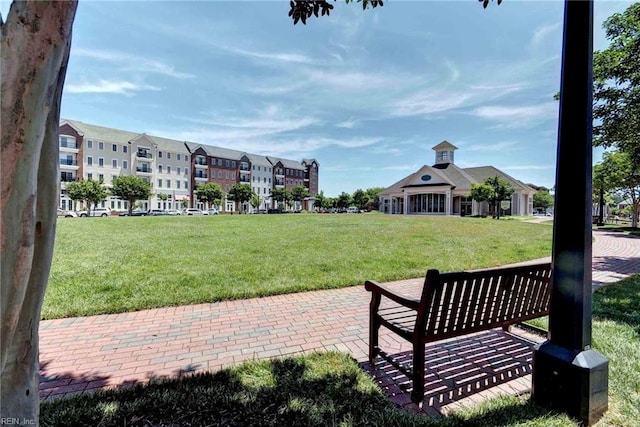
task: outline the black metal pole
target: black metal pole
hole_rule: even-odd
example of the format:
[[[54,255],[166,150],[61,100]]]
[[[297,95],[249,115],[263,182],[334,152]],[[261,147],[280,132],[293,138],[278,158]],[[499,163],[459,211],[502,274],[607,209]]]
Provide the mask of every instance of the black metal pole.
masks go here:
[[[591,349],[592,301],[592,253],[591,249],[592,209],[592,161],[593,23],[593,0],[565,0],[564,34],[563,43],[557,159],[552,260],[553,265],[551,305],[549,319],[549,340],[535,348],[534,354],[533,375],[533,399],[541,404],[559,409],[589,425],[598,420],[607,409],[608,360]]]
[[[604,197],[604,190],[601,184],[599,191],[599,209],[598,226],[604,226]]]
[[[552,258],[554,262],[553,279],[554,287],[549,324],[551,341],[566,348],[582,350],[591,344],[591,275],[592,175],[592,17],[593,2],[584,0],[566,0],[560,104],[556,178],[556,191],[554,215],[554,230]]]

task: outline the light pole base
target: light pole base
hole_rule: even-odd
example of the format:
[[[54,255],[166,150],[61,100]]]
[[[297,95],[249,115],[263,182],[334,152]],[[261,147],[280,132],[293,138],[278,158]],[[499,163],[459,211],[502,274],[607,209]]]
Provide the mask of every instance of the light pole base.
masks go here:
[[[533,363],[532,397],[535,402],[543,406],[561,411],[578,420],[585,426],[590,426],[599,420],[608,408],[608,359],[594,350],[573,351],[547,341],[535,346],[534,350]]]

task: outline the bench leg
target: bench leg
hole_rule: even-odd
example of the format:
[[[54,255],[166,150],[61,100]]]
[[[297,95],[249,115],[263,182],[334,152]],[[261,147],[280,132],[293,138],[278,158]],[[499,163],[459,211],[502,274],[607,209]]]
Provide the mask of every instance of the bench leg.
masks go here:
[[[413,384],[413,389],[411,395],[411,400],[421,408],[424,398],[424,386],[425,378],[424,380],[425,370],[424,366],[425,364],[425,343],[420,341],[421,342],[414,342],[413,349],[413,376],[412,380]]]
[[[370,308],[370,314],[369,337],[369,360],[373,365],[375,358],[379,352],[379,342],[378,338],[379,334],[380,324],[377,317],[377,313],[380,303],[381,295],[373,293]]]

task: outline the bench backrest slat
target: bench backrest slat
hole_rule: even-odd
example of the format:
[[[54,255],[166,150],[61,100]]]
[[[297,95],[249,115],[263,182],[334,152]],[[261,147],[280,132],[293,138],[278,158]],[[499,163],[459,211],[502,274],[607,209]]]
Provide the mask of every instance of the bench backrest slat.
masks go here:
[[[487,329],[548,314],[549,307],[551,264],[546,263],[523,266],[499,268],[466,272],[454,272],[441,274],[436,270],[429,270],[426,277],[414,331],[424,331],[426,337],[440,338],[459,335],[475,330]]]

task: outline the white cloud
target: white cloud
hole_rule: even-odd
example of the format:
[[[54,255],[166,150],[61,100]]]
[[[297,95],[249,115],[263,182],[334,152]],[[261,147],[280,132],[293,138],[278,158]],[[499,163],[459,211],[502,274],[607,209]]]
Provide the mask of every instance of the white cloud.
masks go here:
[[[252,58],[260,59],[277,62],[304,64],[313,64],[316,62],[308,56],[296,53],[276,52],[257,52],[234,47],[223,47],[227,51],[235,54]]]
[[[465,147],[465,151],[495,152],[510,151],[516,149],[520,149],[519,143],[510,141],[504,142],[491,143],[487,145],[474,145]]]
[[[174,66],[157,60],[142,57],[138,55],[132,55],[124,53],[109,51],[80,48],[72,48],[72,56],[78,56],[85,57],[111,63],[116,64],[123,70],[152,73],[159,74],[179,79],[187,79],[196,77],[192,74],[176,71]]]
[[[72,83],[65,85],[65,91],[72,93],[106,93],[121,94],[131,96],[136,92],[148,90],[157,91],[162,89],[154,86],[139,84],[126,81],[117,81],[101,80],[96,83],[90,83],[74,84]]]
[[[546,25],[539,27],[534,30],[530,45],[533,49],[534,48],[540,45],[544,40],[546,38],[557,30],[561,28],[562,22],[557,22],[557,23]]]
[[[456,91],[434,90],[428,89],[400,100],[391,103],[392,114],[398,116],[405,116],[426,115],[455,109],[460,107],[472,99],[471,93],[464,93]]]
[[[336,126],[337,127],[342,128],[351,129],[355,128],[358,124],[359,123],[358,121],[353,119],[349,119],[342,122],[337,123]]]
[[[473,110],[472,115],[485,119],[500,122],[499,125],[506,127],[526,127],[542,120],[553,118],[557,113],[558,106],[556,102],[551,102],[534,105],[522,106],[496,105],[479,107]]]
[[[519,171],[534,170],[534,171],[539,170],[548,170],[553,169],[555,170],[556,165],[554,164],[552,165],[523,165],[505,166],[501,166],[501,169],[508,170],[515,170]]]

